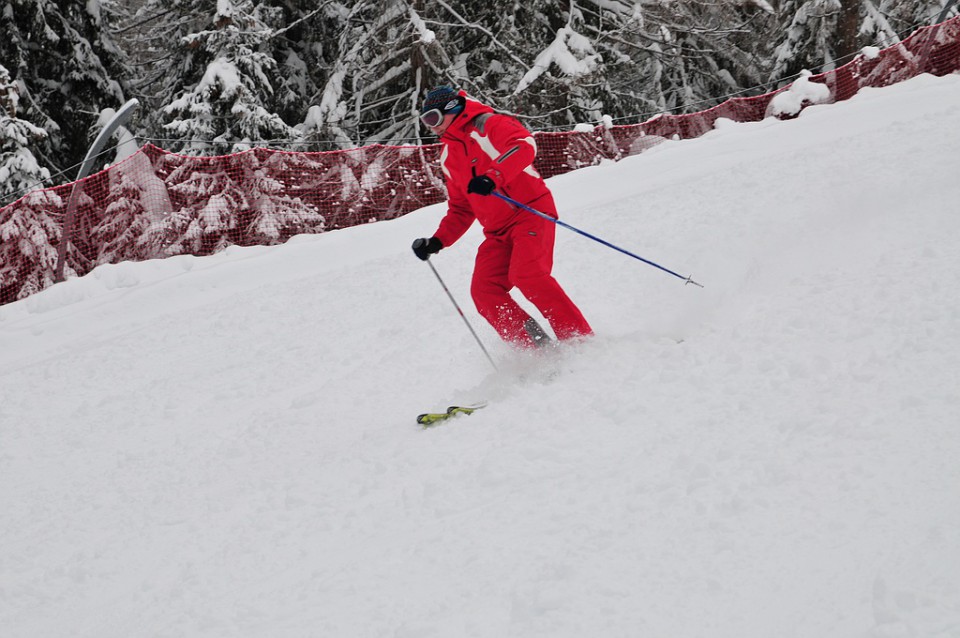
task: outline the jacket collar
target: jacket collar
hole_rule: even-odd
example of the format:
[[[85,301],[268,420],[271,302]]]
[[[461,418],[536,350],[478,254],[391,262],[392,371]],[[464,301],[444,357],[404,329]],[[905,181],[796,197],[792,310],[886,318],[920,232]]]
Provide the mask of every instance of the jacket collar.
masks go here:
[[[448,139],[453,139],[462,140],[468,137],[469,133],[468,129],[472,121],[477,117],[486,113],[495,113],[493,108],[469,97],[465,91],[461,90],[458,94],[464,97],[466,101],[464,109],[452,122],[441,138],[441,140]]]

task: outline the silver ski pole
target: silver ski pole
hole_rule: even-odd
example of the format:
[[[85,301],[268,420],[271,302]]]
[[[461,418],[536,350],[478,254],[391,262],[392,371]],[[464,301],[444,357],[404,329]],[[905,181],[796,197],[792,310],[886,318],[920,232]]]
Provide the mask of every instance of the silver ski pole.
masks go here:
[[[499,371],[493,359],[486,349],[470,323],[459,306],[430,260],[427,258],[426,262],[430,267],[443,289],[454,306],[483,352],[493,367],[495,371]]]

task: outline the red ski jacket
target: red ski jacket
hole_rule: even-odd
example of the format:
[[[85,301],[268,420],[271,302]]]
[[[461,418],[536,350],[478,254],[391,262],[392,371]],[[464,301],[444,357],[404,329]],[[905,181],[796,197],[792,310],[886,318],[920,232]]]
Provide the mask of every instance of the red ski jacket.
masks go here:
[[[448,195],[448,211],[434,236],[446,247],[457,241],[467,230],[475,219],[479,221],[487,235],[499,235],[506,232],[518,219],[532,214],[516,208],[499,198],[466,193],[468,183],[474,175],[485,175],[492,179],[501,193],[553,217],[557,217],[556,207],[551,194],[544,181],[532,166],[537,150],[533,136],[519,121],[509,116],[495,113],[490,107],[467,97],[464,111],[456,117],[442,136],[441,166],[445,176]]]

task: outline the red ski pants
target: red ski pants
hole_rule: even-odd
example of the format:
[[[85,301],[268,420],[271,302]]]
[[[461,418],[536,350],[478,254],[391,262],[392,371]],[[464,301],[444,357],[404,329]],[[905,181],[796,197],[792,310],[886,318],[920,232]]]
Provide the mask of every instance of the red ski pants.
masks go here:
[[[532,347],[535,343],[523,326],[531,316],[519,306],[509,293],[515,286],[546,318],[558,339],[563,340],[592,334],[592,330],[582,314],[551,274],[556,227],[554,223],[531,214],[520,221],[502,235],[488,235],[478,250],[471,288],[471,293],[478,311],[497,331],[505,341],[524,347]]]

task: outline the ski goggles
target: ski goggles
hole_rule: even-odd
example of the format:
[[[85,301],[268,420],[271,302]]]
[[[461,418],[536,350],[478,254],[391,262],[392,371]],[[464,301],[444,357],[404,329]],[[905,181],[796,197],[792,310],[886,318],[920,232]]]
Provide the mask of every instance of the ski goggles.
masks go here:
[[[433,128],[439,126],[443,121],[445,114],[440,108],[434,108],[425,112],[420,115],[420,120],[426,127]]]

